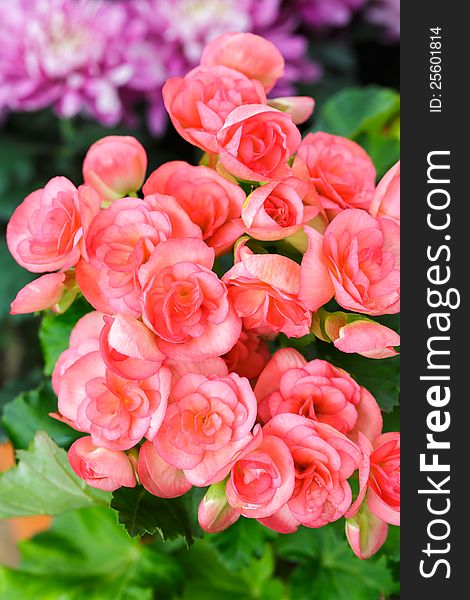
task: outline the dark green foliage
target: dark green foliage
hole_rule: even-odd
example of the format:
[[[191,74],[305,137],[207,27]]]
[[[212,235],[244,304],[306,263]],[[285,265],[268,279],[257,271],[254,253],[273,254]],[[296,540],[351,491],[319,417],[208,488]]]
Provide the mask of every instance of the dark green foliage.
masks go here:
[[[113,493],[111,507],[118,512],[118,522],[123,525],[130,536],[134,537],[157,533],[165,540],[173,540],[180,536],[184,537],[188,547],[194,542],[194,538],[198,532],[195,518],[192,512],[191,491],[179,498],[169,499],[159,498],[149,493],[143,487],[139,486],[135,488],[121,488]]]
[[[51,374],[60,355],[68,346],[70,333],[78,320],[87,313],[93,310],[83,297],[79,297],[65,313],[58,315],[51,313],[45,314],[42,320],[39,332],[39,336],[44,358],[45,365],[44,369],[46,376]]]
[[[15,448],[20,449],[26,449],[33,439],[36,432],[40,430],[45,431],[58,446],[66,448],[83,434],[76,431],[69,426],[51,417],[49,413],[57,411],[57,398],[49,382],[42,384],[36,389],[21,394],[4,406],[1,422]]]

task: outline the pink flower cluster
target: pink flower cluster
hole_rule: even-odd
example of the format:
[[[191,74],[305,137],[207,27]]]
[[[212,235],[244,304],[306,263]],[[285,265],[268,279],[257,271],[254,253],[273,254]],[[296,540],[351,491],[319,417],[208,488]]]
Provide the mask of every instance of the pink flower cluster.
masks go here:
[[[270,106],[265,94],[283,74],[284,58],[270,42],[251,34],[223,34],[204,49],[201,65],[185,76],[169,79],[163,89],[166,108],[180,135],[207,153],[198,167],[177,160],[158,167],[146,180],[147,156],[139,141],[126,137],[105,137],[91,146],[83,165],[84,184],[77,188],[67,179],[59,176],[28,196],[15,212],[8,225],[7,240],[12,255],[25,268],[43,275],[21,290],[12,304],[13,314],[50,308],[62,313],[80,292],[95,309],[78,321],[51,379],[59,400],[56,417],[85,434],[69,450],[70,466],[91,485],[108,491],[141,483],[150,493],[167,498],[182,495],[193,486],[210,487],[199,508],[200,525],[208,531],[220,531],[243,515],[282,533],[295,531],[298,526],[320,527],[359,510],[370,510],[381,523],[397,523],[399,511],[397,434],[382,434],[381,411],[372,395],[343,370],[321,359],[308,361],[297,351],[287,347],[271,354],[268,345],[280,332],[293,339],[313,332],[345,352],[356,352],[375,359],[395,355],[399,339],[396,333],[365,315],[395,314],[399,309],[399,164],[375,187],[375,170],[368,155],[354,142],[324,133],[309,134],[303,141],[296,124],[310,115],[314,102],[307,98],[284,98]],[[254,252],[264,241],[277,242],[305,248],[301,264],[280,253]],[[219,277],[214,267],[220,256],[234,251],[234,265]],[[334,296],[341,307],[361,313],[329,313],[322,306]],[[358,472],[360,491],[355,503],[348,479]],[[358,554],[368,554],[350,533],[351,544]],[[383,541],[383,526],[373,544],[374,551]]]

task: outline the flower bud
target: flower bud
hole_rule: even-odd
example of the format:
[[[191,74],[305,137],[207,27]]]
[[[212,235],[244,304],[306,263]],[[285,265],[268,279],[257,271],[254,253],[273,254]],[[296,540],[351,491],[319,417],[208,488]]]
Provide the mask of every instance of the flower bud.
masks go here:
[[[136,481],[133,466],[131,461],[125,452],[111,450],[95,446],[92,442],[90,436],[84,436],[73,443],[69,450],[68,455],[69,462],[74,472],[90,486],[107,491],[113,491],[122,486],[129,487],[135,487]]]
[[[75,282],[73,271],[47,274],[41,276],[28,284],[19,291],[16,297],[11,304],[10,311],[11,315],[32,313],[43,310],[50,309],[54,312],[59,314],[64,312],[68,309],[75,299],[79,290]]]
[[[395,347],[400,345],[400,335],[393,330],[377,322],[357,314],[339,312],[329,313],[325,309],[320,309],[313,315],[312,332],[320,339],[327,342],[332,342],[336,348],[345,353],[356,353],[368,358],[379,359],[391,357],[398,354]]]
[[[252,33],[225,33],[212,40],[204,49],[201,59],[201,65],[205,67],[225,66],[237,70],[252,79],[259,80],[268,93],[284,74],[284,59],[274,44],[268,40]]]
[[[388,524],[374,515],[369,509],[365,502],[361,507],[360,511],[352,518],[346,520],[345,530],[347,538],[351,548],[358,558],[363,559],[368,559],[378,551],[384,543],[387,537],[388,531]]]
[[[133,136],[106,136],[92,145],[88,151],[83,164],[83,174],[85,182],[96,190],[101,197],[102,201],[108,203],[116,199],[134,194],[143,184],[147,167],[147,158],[144,148]]]
[[[293,122],[297,125],[304,123],[310,118],[314,110],[315,102],[312,98],[305,96],[295,96],[291,97],[281,97],[272,99],[268,101],[268,105],[279,110],[287,113],[291,115]]]
[[[224,530],[237,521],[240,515],[240,511],[231,507],[228,503],[225,490],[226,488],[226,482],[224,481],[210,486],[200,503],[198,511],[198,516],[199,524],[203,530],[209,533],[216,533]]]

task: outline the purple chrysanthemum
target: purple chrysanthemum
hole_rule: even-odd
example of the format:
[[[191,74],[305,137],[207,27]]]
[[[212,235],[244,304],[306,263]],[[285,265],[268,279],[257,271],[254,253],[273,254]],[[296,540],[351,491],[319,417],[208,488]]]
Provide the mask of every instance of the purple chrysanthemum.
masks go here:
[[[295,33],[297,22],[281,12],[279,0],[10,0],[0,2],[0,41],[3,56],[0,66],[0,114],[10,111],[30,111],[52,106],[60,116],[71,117],[80,113],[88,115],[105,125],[111,126],[131,116],[134,103],[145,100],[149,107],[149,122],[153,131],[160,132],[166,122],[161,97],[161,87],[167,77],[182,75],[198,63],[203,46],[216,36],[227,31],[253,31],[273,41],[286,58],[286,76],[277,89],[282,93],[292,93],[294,82],[319,78],[319,67],[307,59],[307,41]]]
[[[366,12],[366,16],[367,20],[380,28],[383,33],[383,40],[390,42],[397,42],[400,38],[400,0],[372,0]]]
[[[105,3],[92,0],[15,0],[0,3],[0,44],[2,48],[2,58],[0,70],[0,87],[2,91],[0,102],[6,110],[36,110],[52,104],[60,116],[72,116],[80,112],[91,114],[98,120],[107,125],[115,124],[122,116],[122,106],[118,91],[132,79],[133,69],[126,56],[128,42],[126,12],[118,3]]]
[[[366,4],[367,0],[296,0],[296,7],[299,13],[307,24],[317,28],[332,27],[343,27],[349,23],[355,11],[361,8]]]

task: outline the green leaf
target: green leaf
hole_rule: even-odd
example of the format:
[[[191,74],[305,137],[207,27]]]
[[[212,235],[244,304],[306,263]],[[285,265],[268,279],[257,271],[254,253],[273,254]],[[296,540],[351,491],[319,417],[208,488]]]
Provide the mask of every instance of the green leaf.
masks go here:
[[[369,133],[367,134],[361,134],[356,140],[366,151],[371,157],[376,169],[378,180],[400,159],[400,142],[398,138],[381,133]]]
[[[322,131],[355,139],[360,133],[375,131],[383,126],[398,115],[400,106],[399,94],[395,90],[372,85],[364,87],[350,87],[342,90],[333,96],[324,105],[315,125],[315,131]]]
[[[250,600],[282,600],[286,597],[284,585],[279,579],[273,577],[275,564],[272,552],[266,547],[262,557],[258,560],[252,560],[247,568],[236,572],[230,570],[224,565],[214,547],[210,546],[208,539],[196,541],[190,551],[178,554],[178,561],[183,565],[186,580],[182,600]]]
[[[0,475],[0,518],[4,518],[42,514],[55,516],[70,510],[101,504],[107,504],[109,494],[90,487],[75,475],[69,465],[66,452],[54,444],[47,434],[38,431],[28,451],[22,450],[17,450],[18,465]]]
[[[36,389],[21,394],[12,401],[5,405],[1,422],[15,448],[20,449],[26,449],[32,441],[36,432],[40,430],[45,431],[58,446],[67,448],[82,435],[67,425],[49,416],[49,413],[57,411],[57,398],[52,389],[50,382],[44,382]]]
[[[273,579],[274,571],[276,565],[273,552],[270,546],[265,546],[264,551],[259,559],[252,560],[248,567],[241,571],[241,575],[250,586],[252,597],[257,598],[262,598],[265,600],[277,600],[285,596],[285,589],[280,580]]]
[[[383,415],[383,432],[395,432],[400,431],[400,406],[396,406],[392,412]]]
[[[64,313],[60,315],[56,315],[52,313],[48,313],[43,317],[40,328],[39,335],[40,341],[44,356],[45,364],[44,371],[46,375],[51,375],[55,365],[61,353],[67,349],[69,340],[70,334],[77,321],[85,314],[93,310],[83,297],[81,297],[73,303],[71,307]]]
[[[42,372],[39,368],[32,368],[26,373],[22,373],[22,377],[7,381],[0,389],[0,442],[9,440],[8,436],[2,424],[2,417],[6,406],[14,400],[19,394],[23,393],[29,388],[38,385],[41,381],[43,379]],[[0,351],[4,349],[1,347]]]
[[[223,532],[211,535],[207,538],[209,544],[215,548],[218,552],[220,559],[226,567],[232,570],[248,567],[253,560],[262,557],[267,542],[275,540],[278,534],[264,526],[254,519],[249,519],[242,517],[240,519]]]
[[[118,512],[118,522],[124,526],[131,537],[141,536],[147,533],[152,535],[158,532],[163,540],[173,540],[180,536],[184,537],[188,547],[192,544],[197,533],[194,517],[191,510],[191,493],[189,492],[182,497],[169,499],[159,498],[148,492],[141,486],[134,488],[120,488],[114,492],[110,506]]]
[[[385,543],[381,550],[381,553],[385,554],[389,560],[398,563],[400,562],[400,527],[389,525],[388,535]]]
[[[289,579],[291,595],[296,600],[310,600],[314,598],[320,600],[377,600],[381,595],[391,593],[395,588],[385,557],[363,561],[355,557],[344,538],[343,520],[338,525],[332,524],[319,529],[300,528],[297,533],[280,537],[277,546],[278,554],[286,560],[300,563],[292,572]]]
[[[12,600],[91,600],[152,600],[155,591],[158,598],[171,596],[180,589],[183,574],[176,560],[155,548],[130,539],[125,532],[116,522],[113,511],[102,508],[90,508],[66,514],[56,519],[51,530],[37,536],[32,540],[21,543],[20,547],[22,558],[19,569],[15,571],[4,568],[0,571],[0,597]]]
[[[393,408],[399,404],[400,384],[400,356],[378,360],[366,358],[356,354],[350,354],[342,353],[331,345],[318,341],[316,345],[317,357],[325,359],[337,366],[344,369],[361,385],[371,392],[377,401],[381,409],[386,412],[391,412]]]

